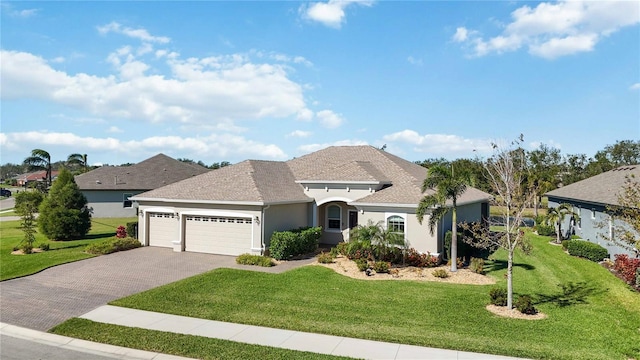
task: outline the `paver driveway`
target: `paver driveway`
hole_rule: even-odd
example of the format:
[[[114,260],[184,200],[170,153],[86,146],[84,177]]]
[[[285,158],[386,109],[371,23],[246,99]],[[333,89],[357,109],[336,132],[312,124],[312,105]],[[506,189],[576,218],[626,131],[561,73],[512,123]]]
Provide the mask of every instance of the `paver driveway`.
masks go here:
[[[221,267],[237,267],[234,257],[182,252],[178,253],[166,248],[144,247],[133,250],[106,255],[57,266],[27,277],[0,282],[0,321],[11,324],[44,331],[70,318],[81,315],[113,300]]]

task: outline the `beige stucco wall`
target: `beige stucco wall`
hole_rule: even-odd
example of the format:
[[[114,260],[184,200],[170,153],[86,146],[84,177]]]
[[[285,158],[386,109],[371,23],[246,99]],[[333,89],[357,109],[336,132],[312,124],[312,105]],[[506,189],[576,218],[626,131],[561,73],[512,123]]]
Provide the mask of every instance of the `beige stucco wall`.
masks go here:
[[[305,190],[305,195],[315,199],[317,204],[321,205],[330,201],[341,201],[348,202],[357,200],[372,194],[376,190],[368,185],[352,185],[326,184],[304,184]]]
[[[349,210],[358,212],[356,208],[352,206],[348,206],[345,202],[331,201],[317,207],[317,224],[323,228],[323,233],[321,242],[325,244],[337,244],[340,242],[348,240],[349,236],[349,216]],[[328,229],[328,220],[326,214],[327,208],[332,205],[338,205],[341,209],[341,230],[332,230]]]
[[[296,204],[276,205],[269,206],[265,211],[264,219],[265,223],[264,232],[266,249],[267,247],[268,249],[271,236],[274,231],[282,231],[294,229],[301,227],[310,226],[308,213],[309,207],[307,203],[300,203]]]

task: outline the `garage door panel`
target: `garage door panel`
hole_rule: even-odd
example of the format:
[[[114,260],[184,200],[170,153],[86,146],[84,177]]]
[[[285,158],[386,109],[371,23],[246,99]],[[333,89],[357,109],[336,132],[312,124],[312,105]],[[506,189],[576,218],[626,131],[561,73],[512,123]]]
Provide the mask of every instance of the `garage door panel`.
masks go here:
[[[172,241],[177,240],[178,232],[178,226],[179,224],[173,213],[149,213],[149,246],[168,247],[173,247]]]
[[[205,216],[185,216],[185,250],[188,251],[232,255],[238,255],[244,253],[249,252],[251,248],[252,228],[252,223],[250,218],[236,218]]]

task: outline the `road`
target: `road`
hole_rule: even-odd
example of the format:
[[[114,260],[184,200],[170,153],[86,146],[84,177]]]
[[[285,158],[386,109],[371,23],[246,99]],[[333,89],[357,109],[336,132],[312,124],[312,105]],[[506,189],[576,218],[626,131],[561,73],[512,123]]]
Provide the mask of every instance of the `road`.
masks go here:
[[[102,356],[83,351],[78,351],[62,348],[59,346],[54,346],[4,335],[0,335],[0,358],[3,360],[29,360],[33,359],[62,360],[111,360],[117,358],[122,359],[121,355],[117,357]]]
[[[9,197],[0,201],[0,211],[8,209],[12,209],[15,205],[15,198],[13,197]]]

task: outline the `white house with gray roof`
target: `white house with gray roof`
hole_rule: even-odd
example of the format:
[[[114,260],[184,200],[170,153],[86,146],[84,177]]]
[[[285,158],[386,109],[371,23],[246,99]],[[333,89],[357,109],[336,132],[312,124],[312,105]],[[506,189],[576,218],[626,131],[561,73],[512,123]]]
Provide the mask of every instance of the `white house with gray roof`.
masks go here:
[[[415,215],[418,204],[424,195],[420,189],[427,174],[426,168],[370,146],[340,146],[331,147],[285,162],[250,160],[216,170],[137,195],[131,199],[139,203],[139,238],[143,245],[170,247],[177,251],[188,251],[232,255],[247,253],[263,253],[269,246],[269,240],[273,232],[308,226],[321,226],[323,230],[322,243],[335,244],[349,239],[349,230],[359,224],[366,225],[369,220],[382,223],[402,233],[410,246],[422,252],[440,253],[445,231],[451,228],[451,217],[442,220],[434,234],[430,235],[427,218],[421,225]],[[469,188],[458,200],[458,217],[460,221],[477,221],[487,216],[490,195],[474,188]]]
[[[618,200],[618,195],[622,190],[627,176],[632,177],[640,182],[640,164],[630,166],[621,166],[617,168],[549,192],[545,194],[548,198],[548,205],[551,209],[563,203],[571,204],[575,213],[579,214],[579,219],[573,222],[573,231],[581,238],[600,245],[607,249],[611,258],[616,254],[627,254],[635,257],[635,253],[616,245],[607,239],[615,238],[614,226],[619,220],[611,217],[607,207],[619,205]],[[563,231],[571,229],[571,219],[567,217],[562,225]]]
[[[92,215],[95,218],[122,217],[137,217],[137,204],[131,200],[132,196],[210,171],[206,168],[196,164],[181,162],[163,154],[158,154],[141,162],[130,166],[103,166],[75,177],[76,183],[87,199],[89,207],[93,210]]]

